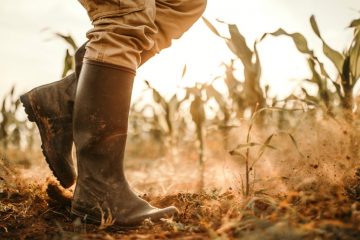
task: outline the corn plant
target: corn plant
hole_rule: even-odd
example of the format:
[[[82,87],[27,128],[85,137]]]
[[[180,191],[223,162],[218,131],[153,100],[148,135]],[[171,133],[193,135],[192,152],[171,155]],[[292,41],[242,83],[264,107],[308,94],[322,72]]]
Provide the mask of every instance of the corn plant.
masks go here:
[[[181,102],[177,97],[176,93],[168,100],[163,96],[153,87],[151,85],[147,80],[145,82],[148,88],[152,93],[153,100],[155,105],[151,106],[153,110],[153,126],[169,139],[170,145],[176,143],[175,137],[176,133],[176,120],[179,119],[179,110]],[[149,107],[149,105],[146,106]]]
[[[12,87],[10,91],[5,96],[1,103],[0,122],[0,146],[5,150],[10,147],[20,148],[22,144],[22,140],[26,140],[27,146],[31,148],[35,140],[33,134],[35,129],[34,125],[26,121],[20,120],[17,115],[20,107],[20,103],[19,99],[15,95],[15,87]]]
[[[78,49],[78,47],[72,36],[68,35],[64,35],[60,33],[55,33],[55,35],[59,38],[63,40],[68,44],[69,48],[66,49],[64,60],[64,66],[62,74],[62,77],[64,77],[70,72],[74,71],[75,69],[74,55],[76,50]]]
[[[256,118],[263,112],[268,110],[273,111],[285,111],[281,108],[263,108],[258,110],[256,109],[252,116],[250,120],[248,130],[247,128],[246,141],[240,144],[229,153],[233,156],[238,157],[245,163],[245,181],[241,177],[242,194],[245,196],[249,196],[253,192],[254,188],[255,181],[251,181],[250,176],[252,173],[255,179],[255,166],[258,161],[260,161],[266,150],[267,149],[271,149],[276,150],[277,148],[271,144],[272,140],[277,136],[283,135],[288,136],[293,144],[301,155],[296,141],[292,134],[288,132],[284,131],[280,131],[272,134],[268,136],[264,142],[254,142],[252,139],[252,132]],[[259,147],[255,158],[252,158],[250,153],[252,148]],[[294,111],[298,111],[300,109],[294,109]]]
[[[240,32],[237,26],[233,24],[227,24],[228,29],[230,36],[230,38],[222,36],[212,24],[205,18],[203,18],[204,22],[213,33],[224,40],[229,48],[241,62],[244,68],[244,77],[243,81],[239,81],[229,72],[227,72],[227,76],[229,91],[230,95],[238,106],[238,110],[243,113],[249,107],[252,113],[254,113],[256,106],[265,107],[266,103],[266,97],[260,85],[261,69],[261,65],[257,48],[258,41],[254,41],[253,50],[248,46],[244,37]],[[226,71],[233,70],[233,63]]]
[[[191,102],[190,109],[191,117],[195,125],[196,129],[197,143],[198,141],[199,147],[198,151],[199,157],[200,174],[199,190],[202,191],[204,187],[204,173],[205,163],[204,154],[205,150],[204,133],[204,127],[206,120],[205,108],[204,105],[205,103],[201,95],[202,95],[202,89],[200,88],[196,88],[194,89],[188,90],[188,94],[193,95],[193,99]]]
[[[314,84],[318,87],[318,93],[316,96],[312,96],[307,92],[305,88],[302,88],[306,101],[315,103],[324,106],[327,112],[334,115],[338,107],[346,111],[350,111],[354,109],[354,88],[360,77],[360,19],[354,20],[349,26],[354,29],[354,34],[352,42],[348,49],[344,50],[342,54],[328,45],[322,36],[314,16],[311,16],[310,21],[311,26],[315,34],[322,42],[324,55],[327,57],[334,66],[337,71],[337,76],[335,79],[330,77],[322,62],[318,59],[313,50],[309,49],[307,39],[300,33],[288,33],[281,28],[274,32],[264,34],[261,40],[270,34],[273,36],[287,36],[291,38],[299,51],[307,56],[309,68],[312,73],[312,79],[306,79],[307,82]],[[336,103],[339,102],[339,107]]]
[[[186,95],[183,102],[190,102],[189,112],[192,121],[195,126],[196,139],[198,147],[198,154],[200,174],[199,191],[202,191],[204,187],[205,156],[205,148],[206,126],[208,121],[206,112],[210,110],[209,106],[209,102],[211,99],[215,99],[215,101],[219,107],[220,111],[225,113],[224,117],[224,121],[227,121],[228,117],[225,108],[227,108],[226,101],[220,93],[213,86],[212,82],[209,83],[197,84],[193,87],[186,88]]]

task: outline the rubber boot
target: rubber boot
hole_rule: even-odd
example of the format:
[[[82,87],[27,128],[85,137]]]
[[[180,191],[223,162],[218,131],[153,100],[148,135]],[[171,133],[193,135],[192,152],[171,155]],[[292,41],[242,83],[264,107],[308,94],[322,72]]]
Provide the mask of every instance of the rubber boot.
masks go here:
[[[81,71],[83,59],[85,54],[86,42],[75,52],[75,63],[76,65],[75,72],[61,80],[56,82],[38,87],[21,96],[20,99],[23,104],[29,120],[36,123],[40,133],[43,153],[50,168],[63,187],[67,188],[73,185],[76,179],[76,175],[73,163],[73,159],[71,154],[73,141],[72,137],[72,111],[77,85],[77,80]],[[143,61],[141,65],[155,54],[151,52],[145,52],[142,57]],[[51,106],[46,103],[52,102]]]
[[[63,187],[67,188],[74,184],[76,178],[76,174],[73,162],[72,155],[73,134],[72,127],[72,118],[73,108],[77,84],[77,76],[79,76],[81,70],[83,57],[85,53],[85,43],[76,51],[75,56],[76,71],[63,79],[59,81],[38,87],[19,97],[22,102],[29,119],[31,122],[35,122],[39,130],[42,143],[42,147],[43,153],[48,164],[53,173]]]
[[[84,64],[80,77],[76,97],[74,112],[74,122],[73,126],[78,165],[78,177],[72,204],[72,213],[82,218],[100,223],[103,218],[113,220],[115,225],[125,227],[136,226],[149,217],[153,221],[170,216],[178,212],[174,206],[163,209],[156,208],[137,196],[131,189],[125,177],[123,163],[127,135],[128,117],[129,112],[134,73],[126,69],[102,63],[87,60]]]

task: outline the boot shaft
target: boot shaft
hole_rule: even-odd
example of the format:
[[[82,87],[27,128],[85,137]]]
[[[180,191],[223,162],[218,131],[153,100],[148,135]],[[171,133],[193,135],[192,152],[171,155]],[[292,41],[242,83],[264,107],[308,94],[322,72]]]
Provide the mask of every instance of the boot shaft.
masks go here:
[[[100,185],[108,186],[108,182],[125,181],[123,165],[129,114],[134,74],[126,69],[117,68],[110,65],[106,65],[96,62],[88,61],[83,65],[83,69],[79,81],[75,103],[73,128],[74,136],[74,142],[77,150],[78,168],[79,173],[78,182],[98,182],[93,186],[96,190]]]

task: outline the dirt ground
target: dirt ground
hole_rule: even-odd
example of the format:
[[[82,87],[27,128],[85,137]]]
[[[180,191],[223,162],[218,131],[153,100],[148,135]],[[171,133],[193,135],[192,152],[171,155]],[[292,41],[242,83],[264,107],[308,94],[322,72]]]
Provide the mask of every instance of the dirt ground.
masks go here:
[[[222,192],[215,189],[207,191],[201,194],[191,193],[180,193],[163,196],[143,195],[142,197],[148,200],[154,205],[159,207],[173,205],[177,206],[180,210],[180,215],[172,219],[164,219],[158,223],[148,221],[138,228],[125,230],[107,226],[105,222],[100,226],[85,222],[71,215],[70,211],[71,203],[71,192],[63,190],[54,181],[42,182],[33,182],[19,178],[19,172],[1,164],[2,175],[7,177],[1,179],[0,206],[0,239],[293,239],[359,239],[360,233],[360,170],[343,185],[320,185],[311,181],[294,191],[275,195],[259,194],[247,198],[240,195],[237,190],[229,189]]]
[[[356,159],[346,152],[350,145],[348,135],[349,131],[342,126],[335,128],[325,122],[317,125],[304,121],[293,134],[301,151],[301,156],[291,142],[283,138],[274,139],[273,145],[278,147],[279,151],[268,151],[256,166],[256,171],[250,196],[246,197],[242,194],[240,178],[244,170],[242,163],[230,156],[222,141],[212,136],[206,144],[207,148],[205,167],[205,189],[200,193],[198,189],[197,152],[195,146],[190,142],[177,147],[175,152],[164,153],[162,146],[149,143],[150,145],[139,143],[130,144],[127,151],[129,161],[125,161],[126,172],[130,183],[142,197],[158,207],[173,205],[179,208],[180,214],[172,219],[164,219],[156,224],[148,220],[136,229],[117,229],[104,222],[100,226],[82,221],[70,214],[72,190],[62,190],[54,180],[40,152],[12,151],[0,154],[0,239],[186,239],[248,239],[253,240],[290,239],[360,239],[360,170]],[[269,129],[254,134],[254,141],[265,138],[273,130]],[[238,141],[233,140],[228,142],[230,150]]]

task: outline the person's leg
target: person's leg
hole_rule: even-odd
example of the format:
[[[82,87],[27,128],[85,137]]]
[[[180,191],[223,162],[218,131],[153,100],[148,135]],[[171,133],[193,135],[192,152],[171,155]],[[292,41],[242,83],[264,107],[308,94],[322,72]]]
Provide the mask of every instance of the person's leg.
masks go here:
[[[63,117],[72,114],[72,107],[75,96],[75,91],[83,60],[85,53],[85,44],[79,48],[75,55],[76,71],[62,80],[52,84],[35,89],[23,96],[23,104],[30,95],[34,96],[31,101],[31,105],[35,106],[43,103],[47,103],[46,99],[54,99],[54,95],[59,95],[58,102],[50,105],[48,104],[38,110],[38,115],[49,117],[47,113],[54,107],[58,110],[53,114],[51,114],[50,118],[59,118],[64,123],[51,126],[42,123],[42,119],[34,119],[30,117],[33,111],[29,104],[24,104],[25,109],[32,121],[36,122],[40,131],[45,133],[42,137],[43,146],[48,146],[46,151],[44,153],[46,159],[55,176],[63,187],[70,187],[75,181],[75,173],[71,156],[71,151],[73,140],[69,135],[72,131],[72,115],[69,119]],[[206,5],[206,0],[177,0],[179,1],[156,0],[156,8],[155,24],[159,30],[151,35],[154,43],[152,48],[148,50],[143,50],[140,55],[140,66],[163,49],[169,47],[172,39],[177,39],[200,17],[204,10]],[[62,131],[63,126],[68,126],[68,131]],[[56,135],[49,135],[48,132],[56,132]],[[96,7],[90,4],[90,8],[97,9]],[[66,92],[62,86],[68,86]],[[92,12],[94,16],[100,12]],[[50,131],[50,127],[55,128],[54,131]],[[87,5],[85,1],[83,5]]]
[[[148,61],[151,58],[162,50],[169,47],[173,39],[178,39],[200,18],[204,11],[206,7],[207,0],[156,0],[156,14],[155,23],[158,29],[155,35],[152,36],[154,42],[154,46],[150,50],[146,50],[142,52],[141,57],[141,65]]]
[[[115,224],[123,226],[137,225],[147,218],[157,221],[161,218],[171,216],[178,211],[175,207],[160,209],[154,207],[136,195],[131,189],[125,177],[123,166],[128,124],[128,120],[133,82],[137,68],[140,64],[140,56],[143,49],[150,49],[154,43],[150,36],[157,30],[154,23],[155,15],[155,1],[147,0],[141,9],[143,1],[139,1],[139,8],[127,8],[127,3],[132,6],[134,4],[133,0],[121,0],[120,6],[128,9],[121,14],[109,17],[105,15],[93,21],[94,28],[88,34],[89,40],[82,69],[80,75],[75,100],[73,120],[73,132],[78,164],[78,177],[72,203],[72,213],[80,217],[100,222],[104,213],[107,217],[111,216]],[[118,9],[118,5],[114,4],[114,11]],[[106,14],[105,10],[100,12]]]

